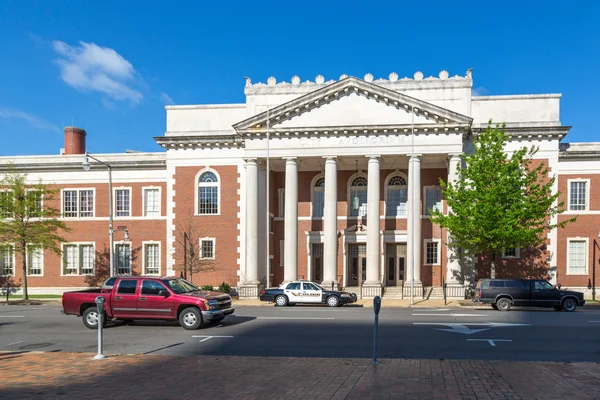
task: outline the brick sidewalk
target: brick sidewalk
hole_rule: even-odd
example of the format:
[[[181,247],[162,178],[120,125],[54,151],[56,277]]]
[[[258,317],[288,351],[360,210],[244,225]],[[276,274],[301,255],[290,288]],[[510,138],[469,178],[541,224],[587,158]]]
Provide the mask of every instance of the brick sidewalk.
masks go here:
[[[372,365],[369,360],[359,359],[236,357],[199,356],[195,357],[179,357],[144,355],[129,355],[113,356],[101,361],[91,360],[94,354],[82,353],[0,353],[0,399],[122,399],[236,399],[240,400],[261,399],[362,399],[563,399],[567,398],[588,399],[600,399],[600,363],[569,363],[382,359],[379,365]]]

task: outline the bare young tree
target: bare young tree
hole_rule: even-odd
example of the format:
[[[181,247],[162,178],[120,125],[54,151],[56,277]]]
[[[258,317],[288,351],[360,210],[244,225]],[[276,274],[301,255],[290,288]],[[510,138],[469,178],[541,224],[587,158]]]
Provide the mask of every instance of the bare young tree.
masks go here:
[[[199,221],[194,217],[193,213],[189,213],[185,220],[176,223],[176,241],[177,251],[181,251],[183,257],[179,258],[174,268],[175,270],[179,270],[183,278],[188,280],[193,283],[193,275],[205,272],[211,272],[217,269],[214,259],[203,258],[203,250],[201,247],[201,242],[202,232]],[[209,249],[205,249],[205,252],[212,252],[214,258],[214,247]]]

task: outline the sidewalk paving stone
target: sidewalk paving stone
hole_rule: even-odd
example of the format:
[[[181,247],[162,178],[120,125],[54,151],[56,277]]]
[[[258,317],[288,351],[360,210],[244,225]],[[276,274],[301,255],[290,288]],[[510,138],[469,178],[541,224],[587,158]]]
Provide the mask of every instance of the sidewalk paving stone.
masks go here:
[[[113,355],[104,360],[92,360],[92,353],[35,352],[15,353],[0,353],[0,399],[103,399],[107,398],[162,399],[188,398],[201,399],[287,399],[420,399],[600,399],[600,363],[509,362],[499,361],[382,359],[375,365],[364,359],[197,356],[184,357],[149,355]]]

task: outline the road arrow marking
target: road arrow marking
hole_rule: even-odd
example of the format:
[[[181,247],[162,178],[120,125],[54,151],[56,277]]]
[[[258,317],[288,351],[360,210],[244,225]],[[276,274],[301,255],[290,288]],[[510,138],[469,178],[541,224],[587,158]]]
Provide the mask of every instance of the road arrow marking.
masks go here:
[[[434,328],[435,330],[451,332],[469,335],[480,332],[484,331],[489,330],[489,328],[481,329],[471,329],[465,325],[475,326],[500,327],[530,326],[530,324],[523,324],[501,323],[472,323],[468,322],[458,323],[424,323],[414,322],[413,325],[431,325],[446,326],[451,329]]]
[[[487,341],[492,347],[496,347],[495,341],[496,342],[512,342],[512,340],[504,339],[466,339],[469,341]]]
[[[204,342],[213,338],[232,338],[235,336],[211,336],[199,335],[195,335],[191,337],[198,338],[204,338],[198,342]]]
[[[469,335],[480,332],[489,330],[489,328],[481,329],[471,329],[464,325],[458,324],[447,324],[448,326],[452,328],[453,329],[446,329],[436,328],[436,330],[443,331],[452,332]]]

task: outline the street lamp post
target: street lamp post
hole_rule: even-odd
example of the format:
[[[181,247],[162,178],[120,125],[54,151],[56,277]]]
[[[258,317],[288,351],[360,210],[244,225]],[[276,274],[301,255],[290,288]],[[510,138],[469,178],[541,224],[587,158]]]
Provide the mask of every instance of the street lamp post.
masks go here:
[[[592,275],[592,300],[596,301],[596,265],[598,261],[596,257],[596,247],[600,247],[597,242],[597,238],[594,238],[593,243],[594,241],[593,248],[593,254]],[[598,238],[600,238],[600,231],[598,234]]]
[[[112,170],[111,166],[107,163],[103,162],[91,155],[86,152],[82,166],[85,171],[89,171],[91,167],[89,161],[89,157],[107,168],[109,180],[108,179],[109,191],[109,247],[110,245],[109,254],[109,268],[110,276],[115,276],[114,265],[114,258],[113,254],[114,250],[113,238],[114,234],[113,225],[113,205],[112,182]]]

